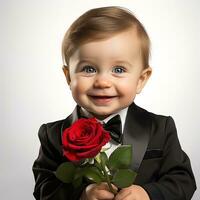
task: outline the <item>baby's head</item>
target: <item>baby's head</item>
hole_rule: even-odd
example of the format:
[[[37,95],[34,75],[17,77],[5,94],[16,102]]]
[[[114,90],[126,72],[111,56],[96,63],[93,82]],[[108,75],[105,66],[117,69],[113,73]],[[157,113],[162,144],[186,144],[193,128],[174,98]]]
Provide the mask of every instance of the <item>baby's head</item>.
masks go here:
[[[98,118],[102,119],[130,105],[133,101],[137,93],[140,93],[151,74],[151,69],[149,66],[150,42],[149,38],[143,26],[132,13],[120,7],[104,7],[90,10],[78,18],[70,27],[66,33],[63,40],[62,49],[63,60],[65,65],[63,69],[72,93],[74,100],[81,106]]]
[[[113,6],[114,7],[103,7],[89,10],[78,18],[70,27],[66,33],[63,40],[62,51],[63,58],[64,62],[68,67],[70,58],[80,45],[90,42],[95,41],[106,39],[126,30],[133,28],[137,33],[138,39],[140,40],[141,56],[143,63],[144,68],[148,66],[150,50],[150,40],[143,26],[135,16],[131,12],[126,9],[121,7],[117,7]]]

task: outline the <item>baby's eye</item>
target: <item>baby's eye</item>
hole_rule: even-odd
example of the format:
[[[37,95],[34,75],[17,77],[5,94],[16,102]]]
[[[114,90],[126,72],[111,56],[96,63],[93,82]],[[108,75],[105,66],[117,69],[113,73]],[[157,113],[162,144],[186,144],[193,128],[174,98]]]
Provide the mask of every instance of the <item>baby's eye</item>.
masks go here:
[[[84,66],[81,71],[83,72],[90,73],[95,73],[96,71],[97,70],[93,67],[88,65],[86,66]]]
[[[112,72],[119,74],[125,72],[125,71],[124,67],[120,66],[117,66],[113,68]]]

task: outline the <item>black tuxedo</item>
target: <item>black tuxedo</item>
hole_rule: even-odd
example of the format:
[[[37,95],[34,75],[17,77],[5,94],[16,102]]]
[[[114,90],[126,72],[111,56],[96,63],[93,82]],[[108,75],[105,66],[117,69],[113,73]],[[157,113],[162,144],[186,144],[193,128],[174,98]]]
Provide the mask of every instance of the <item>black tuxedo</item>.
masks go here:
[[[187,200],[191,199],[196,187],[195,181],[188,156],[182,151],[177,135],[176,127],[172,118],[153,114],[137,106],[133,103],[129,107],[125,123],[123,135],[123,144],[132,144],[133,150],[133,160],[132,167],[138,174],[135,183],[143,187],[147,192],[152,200]],[[33,165],[33,170],[36,182],[34,193],[35,199],[50,200],[75,200],[79,198],[86,185],[83,184],[81,188],[74,190],[71,184],[65,184],[56,179],[54,172],[61,163],[66,161],[62,153],[61,140],[61,135],[64,129],[68,127],[78,118],[80,110],[79,106],[77,106],[73,113],[68,117],[66,119],[41,125],[39,132],[39,137],[41,144],[39,155]]]

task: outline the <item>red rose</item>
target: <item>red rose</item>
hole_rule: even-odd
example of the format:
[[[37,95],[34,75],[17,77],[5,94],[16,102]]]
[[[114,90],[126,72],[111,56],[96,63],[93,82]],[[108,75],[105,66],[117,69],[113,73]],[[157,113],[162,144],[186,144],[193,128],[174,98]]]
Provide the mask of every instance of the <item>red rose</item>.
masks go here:
[[[99,122],[94,118],[87,119],[83,118],[82,118],[73,123],[71,127],[65,129],[62,136],[63,153],[65,157],[66,157],[71,161],[78,161],[82,159],[95,157],[100,151],[102,147],[103,146],[110,140],[110,136],[109,132],[105,131],[102,126],[100,122]]]

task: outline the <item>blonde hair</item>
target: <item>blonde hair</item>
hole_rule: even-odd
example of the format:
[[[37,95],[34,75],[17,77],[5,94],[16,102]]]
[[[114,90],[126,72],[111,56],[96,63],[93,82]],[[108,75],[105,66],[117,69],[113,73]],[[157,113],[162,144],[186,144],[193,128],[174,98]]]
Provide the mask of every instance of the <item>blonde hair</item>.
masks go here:
[[[69,65],[70,58],[79,46],[85,43],[97,40],[105,39],[110,37],[115,34],[122,32],[133,27],[136,29],[138,37],[141,43],[141,54],[144,68],[147,68],[149,66],[150,44],[150,40],[148,35],[145,29],[139,20],[127,9],[121,7],[115,6],[111,6],[109,7],[103,7],[92,9],[82,14],[79,18],[74,21],[65,34],[62,44],[62,54],[64,65]]]

